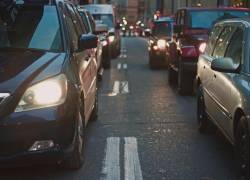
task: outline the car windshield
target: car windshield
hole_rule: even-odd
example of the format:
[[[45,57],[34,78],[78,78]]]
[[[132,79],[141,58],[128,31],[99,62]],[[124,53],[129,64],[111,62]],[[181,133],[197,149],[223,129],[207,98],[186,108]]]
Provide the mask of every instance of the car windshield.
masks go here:
[[[223,10],[215,10],[213,11],[209,10],[207,11],[194,11],[190,12],[190,15],[188,21],[189,27],[195,29],[195,28],[200,29],[211,29],[214,24],[220,21],[225,19],[236,18],[249,17],[250,15],[250,13],[247,11],[227,10],[221,11]]]
[[[59,22],[56,7],[54,6],[28,6],[24,5],[16,8],[15,15],[11,13],[7,14],[8,13],[0,13],[0,48],[14,48],[31,49],[35,49],[49,51],[61,51],[63,47],[62,45],[62,41]]]
[[[152,29],[152,33],[153,35],[158,37],[167,36],[171,36],[172,32],[172,22],[168,22],[164,21],[166,22],[154,22],[153,28]]]
[[[106,24],[109,28],[114,28],[114,26],[113,15],[111,14],[93,14],[94,20],[98,20],[103,22],[102,23]]]

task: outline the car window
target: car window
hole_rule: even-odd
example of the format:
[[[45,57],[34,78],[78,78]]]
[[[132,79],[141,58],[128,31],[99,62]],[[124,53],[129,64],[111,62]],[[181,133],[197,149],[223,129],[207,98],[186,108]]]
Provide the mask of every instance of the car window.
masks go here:
[[[16,12],[16,17],[11,18],[11,15],[7,15],[3,16],[0,12],[0,47],[6,48],[17,48],[32,49],[36,49],[50,51],[63,51],[63,43],[61,33],[61,27],[58,19],[58,15],[57,10],[55,6],[35,6],[31,8],[25,8],[25,5]]]
[[[88,12],[87,11],[88,18],[91,26],[92,32],[95,30],[95,24],[93,16]]]
[[[73,20],[72,20],[70,15],[69,15],[68,11],[64,11],[65,19],[68,31],[70,37],[71,45],[72,45],[74,50],[77,50],[78,46],[78,34],[74,26]]]
[[[214,49],[214,48],[216,41],[218,38],[221,32],[223,27],[219,26],[215,26],[217,27],[214,27],[210,34],[208,43],[207,44],[206,51],[204,52],[208,55],[211,55]]]
[[[242,49],[243,43],[242,45],[243,37],[243,30],[239,28],[234,32],[233,36],[232,34],[232,39],[231,37],[230,42],[227,48],[225,55],[225,57],[227,57],[231,58],[235,65],[236,65],[240,64],[242,57],[242,53],[243,47]]]
[[[76,30],[78,36],[79,38],[81,34],[83,34],[80,24],[79,20],[76,15],[72,6],[68,4],[67,3],[66,7],[68,11],[69,15],[70,15],[73,22],[73,25]]]
[[[91,30],[88,22],[87,15],[85,12],[80,12],[81,18],[86,29],[87,33],[91,32]]]
[[[222,57],[224,57],[226,49],[227,46],[229,41],[228,41],[232,35],[233,31],[234,33],[235,27],[229,26],[225,27],[224,29],[217,40],[216,44],[214,48],[213,56],[217,58]]]
[[[185,19],[185,11],[183,9],[180,14],[180,25],[184,25]]]

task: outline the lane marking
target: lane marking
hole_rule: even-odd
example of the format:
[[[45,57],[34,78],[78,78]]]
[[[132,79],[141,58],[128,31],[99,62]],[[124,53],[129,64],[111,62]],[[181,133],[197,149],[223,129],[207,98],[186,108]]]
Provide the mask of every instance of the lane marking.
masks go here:
[[[125,69],[127,69],[127,64],[123,64],[123,69],[127,70]]]
[[[120,93],[122,94],[126,94],[129,93],[129,86],[128,81],[123,81],[119,84],[121,84],[121,89]]]
[[[124,155],[125,159],[124,165],[125,169],[125,180],[143,180],[142,174],[141,167],[139,159],[138,150],[137,139],[134,137],[126,137],[125,140],[125,157]]]
[[[120,82],[119,81],[115,81],[114,84],[112,94],[116,95],[119,94],[120,90],[119,91],[120,87]]]
[[[121,63],[118,63],[117,68],[119,71],[121,68]]]
[[[103,176],[101,179],[104,180],[120,180],[120,138],[118,137],[109,137],[108,139],[107,137],[106,154],[104,162],[104,165],[102,170]]]

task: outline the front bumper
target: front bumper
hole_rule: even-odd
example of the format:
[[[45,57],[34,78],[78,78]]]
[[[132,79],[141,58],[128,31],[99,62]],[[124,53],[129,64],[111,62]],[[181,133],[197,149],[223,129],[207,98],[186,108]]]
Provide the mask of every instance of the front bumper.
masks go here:
[[[27,165],[38,164],[56,163],[65,159],[70,155],[73,149],[73,144],[75,133],[75,125],[77,106],[76,99],[72,98],[73,99],[68,100],[63,104],[59,106],[40,109],[17,113],[13,113],[5,117],[0,120],[0,167],[25,166]],[[45,141],[48,140],[53,141],[54,145],[53,147],[36,151],[29,151],[32,145],[37,141]]]

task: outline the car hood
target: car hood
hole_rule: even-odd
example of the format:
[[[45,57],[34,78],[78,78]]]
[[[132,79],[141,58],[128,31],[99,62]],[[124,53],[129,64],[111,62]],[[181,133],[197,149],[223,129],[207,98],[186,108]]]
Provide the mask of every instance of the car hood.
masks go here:
[[[0,53],[0,93],[8,93],[12,94],[16,92],[22,92],[22,89],[26,89],[28,85],[32,82],[41,80],[54,75],[60,73],[63,62],[66,56],[62,53],[54,53],[38,51],[22,50],[1,50]]]

